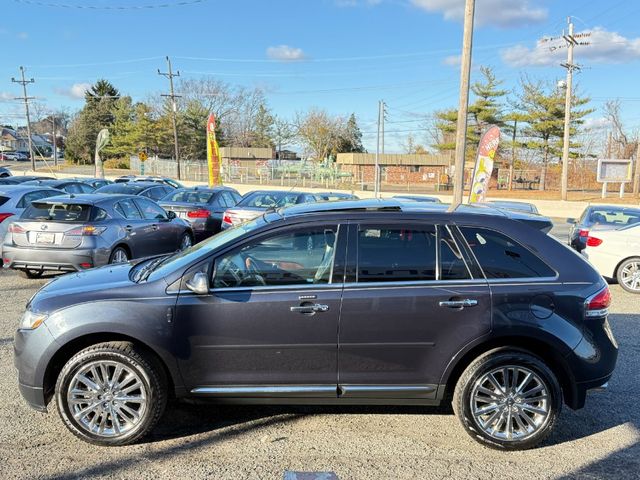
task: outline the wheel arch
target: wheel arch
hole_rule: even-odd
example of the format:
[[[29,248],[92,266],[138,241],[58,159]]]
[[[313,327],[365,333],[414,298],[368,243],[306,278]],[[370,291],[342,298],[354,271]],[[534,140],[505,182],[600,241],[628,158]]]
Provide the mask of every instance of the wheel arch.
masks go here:
[[[168,383],[167,385],[168,389],[167,394],[171,396],[175,395],[176,385],[181,383],[178,373],[175,369],[170,368],[166,360],[160,354],[147,344],[132,336],[120,333],[108,332],[96,332],[82,335],[71,340],[61,346],[54,354],[49,361],[46,367],[43,380],[43,389],[45,401],[45,405],[48,404],[53,396],[57,378],[67,361],[77,353],[87,347],[100,343],[114,341],[130,342],[150,356],[154,357],[163,370]]]
[[[580,397],[577,391],[575,379],[566,361],[556,347],[540,339],[522,336],[504,336],[491,339],[469,346],[455,357],[447,367],[440,383],[444,386],[443,396],[447,401],[451,399],[457,382],[464,371],[476,358],[489,353],[505,351],[521,351],[535,356],[549,367],[556,376],[561,387],[565,403],[572,409],[580,408]]]
[[[636,258],[640,259],[640,255],[631,255],[629,256],[624,258],[617,263],[613,272],[613,279],[617,279],[618,270],[623,263],[631,259]]]
[[[118,248],[122,248],[126,250],[128,254],[130,259],[134,258],[133,256],[133,252],[131,248],[126,242],[120,241],[111,249],[111,251],[110,255]]]

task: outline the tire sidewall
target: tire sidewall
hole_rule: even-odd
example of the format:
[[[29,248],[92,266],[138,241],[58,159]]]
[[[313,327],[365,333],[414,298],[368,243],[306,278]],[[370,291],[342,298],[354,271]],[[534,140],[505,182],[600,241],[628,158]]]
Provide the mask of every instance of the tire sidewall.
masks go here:
[[[144,435],[148,429],[150,423],[154,422],[154,405],[157,400],[157,388],[151,380],[151,376],[144,365],[129,356],[119,352],[104,350],[97,350],[90,352],[81,352],[70,360],[63,368],[56,383],[55,392],[56,403],[59,414],[68,428],[78,437],[90,443],[100,445],[119,445],[129,443]],[[135,371],[139,376],[146,390],[148,399],[143,420],[130,431],[124,435],[115,437],[102,437],[86,431],[75,419],[72,414],[66,398],[70,383],[74,376],[81,368],[89,363],[100,360],[116,361],[124,364]]]
[[[114,249],[111,254],[109,258],[109,264],[114,264],[114,262],[115,256],[118,251],[123,251],[126,256],[128,262],[130,256],[126,249],[120,246]]]
[[[640,257],[632,257],[623,261],[618,268],[616,275],[616,279],[619,285],[626,291],[635,294],[640,294],[640,290],[634,290],[625,285],[622,279],[621,273],[624,268],[628,263],[633,262],[640,261]]]
[[[455,388],[460,390],[456,396],[456,411],[463,426],[469,435],[477,441],[486,446],[497,449],[506,450],[519,450],[531,448],[546,438],[553,428],[562,406],[562,392],[558,380],[549,367],[540,359],[524,352],[498,352],[477,360],[470,365],[461,378],[465,378],[464,385],[459,385]],[[525,367],[535,372],[546,385],[549,396],[550,411],[544,425],[532,436],[520,441],[505,441],[493,438],[484,432],[472,414],[471,395],[474,385],[484,374],[498,367],[512,365]]]

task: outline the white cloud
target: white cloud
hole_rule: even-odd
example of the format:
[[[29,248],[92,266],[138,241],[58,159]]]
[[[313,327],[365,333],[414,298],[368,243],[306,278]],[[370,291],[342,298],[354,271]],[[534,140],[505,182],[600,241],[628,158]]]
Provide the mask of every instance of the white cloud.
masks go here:
[[[482,0],[476,3],[475,12],[475,22],[479,25],[494,25],[504,28],[513,28],[528,24],[544,22],[548,16],[548,9],[530,5],[530,0]],[[410,0],[412,5],[430,12],[442,13],[446,20],[462,20],[464,15],[465,0]]]
[[[445,65],[453,67],[459,67],[461,63],[461,55],[452,55],[444,58],[442,63]]]
[[[74,83],[71,87],[67,88],[56,88],[55,91],[57,93],[68,97],[72,99],[83,99],[87,90],[93,85],[90,83]]]
[[[607,128],[611,127],[611,122],[609,118],[603,117],[590,117],[586,118],[582,127],[586,130]]]
[[[305,59],[305,55],[302,49],[293,47],[286,45],[276,46],[268,47],[266,51],[267,57],[276,60],[287,62],[292,62],[301,61]]]
[[[17,38],[21,40],[26,40],[29,38],[29,34],[26,32],[20,32],[17,34]]]
[[[12,94],[8,92],[0,92],[0,101],[7,101],[14,100],[15,95]]]
[[[599,27],[591,30],[591,38],[578,38],[579,41],[588,41],[591,45],[580,45],[574,48],[574,57],[576,62],[585,61],[592,63],[628,63],[640,59],[640,38],[627,38],[616,32],[611,32]],[[502,50],[501,55],[504,62],[515,67],[538,66],[556,66],[566,60],[566,46],[564,40],[543,40],[538,41],[534,47],[530,48],[524,45],[518,45]]]

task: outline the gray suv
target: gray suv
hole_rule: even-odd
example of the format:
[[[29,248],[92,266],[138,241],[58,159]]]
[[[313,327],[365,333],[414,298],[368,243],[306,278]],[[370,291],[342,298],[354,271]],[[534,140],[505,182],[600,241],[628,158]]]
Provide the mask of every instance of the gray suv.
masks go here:
[[[453,212],[416,203],[353,201],[307,204],[268,213],[177,254],[59,277],[40,290],[30,301],[15,337],[15,357],[21,394],[35,408],[44,412],[52,398],[67,428],[83,440],[100,445],[121,445],[136,441],[151,430],[161,416],[170,397],[207,399],[219,403],[252,404],[362,404],[435,405],[451,402],[465,430],[483,445],[508,450],[534,447],[553,430],[563,403],[574,409],[584,407],[587,390],[605,387],[614,370],[618,349],[607,320],[610,295],[606,283],[585,260],[535,226],[547,227],[538,217],[486,208],[461,208]]]
[[[167,212],[151,200],[137,196],[87,194],[52,197],[33,202],[9,228],[2,247],[4,267],[23,271],[28,278],[40,277],[44,271],[79,271],[108,264],[125,262],[132,259],[172,252],[190,247],[193,243],[193,232],[186,222]]]

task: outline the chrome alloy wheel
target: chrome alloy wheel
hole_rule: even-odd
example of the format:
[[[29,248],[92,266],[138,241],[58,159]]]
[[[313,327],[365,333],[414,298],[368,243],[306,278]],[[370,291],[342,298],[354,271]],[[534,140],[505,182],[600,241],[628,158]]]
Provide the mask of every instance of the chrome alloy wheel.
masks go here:
[[[148,405],[148,397],[146,388],[140,376],[128,366],[119,362],[101,360],[88,363],[76,372],[71,381],[67,393],[67,402],[71,414],[79,425],[89,433],[102,437],[118,437],[126,434],[136,428],[144,418]]]
[[[125,263],[129,260],[126,251],[121,248],[120,248],[115,251],[112,259],[112,263],[117,264],[121,263]]]
[[[180,246],[181,251],[191,247],[193,242],[192,241],[191,236],[187,234],[185,234],[182,238]]]
[[[620,273],[620,278],[623,283],[631,290],[640,291],[640,260],[636,261],[627,262],[624,267]]]
[[[470,399],[471,405],[471,411],[478,426],[490,437],[503,441],[520,441],[530,437],[540,430],[549,420],[551,407],[548,387],[539,375],[526,367],[509,365],[496,368],[485,374],[474,384]]]

